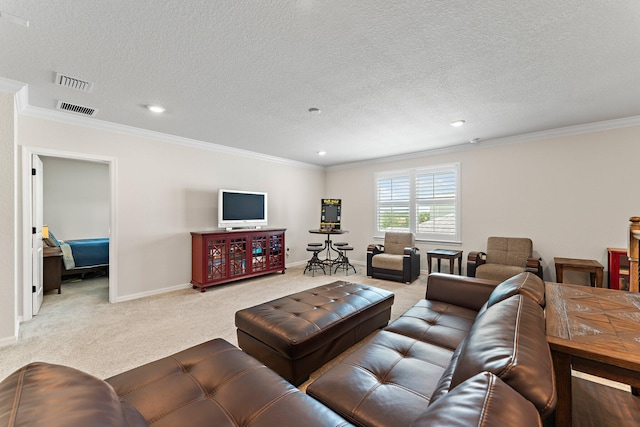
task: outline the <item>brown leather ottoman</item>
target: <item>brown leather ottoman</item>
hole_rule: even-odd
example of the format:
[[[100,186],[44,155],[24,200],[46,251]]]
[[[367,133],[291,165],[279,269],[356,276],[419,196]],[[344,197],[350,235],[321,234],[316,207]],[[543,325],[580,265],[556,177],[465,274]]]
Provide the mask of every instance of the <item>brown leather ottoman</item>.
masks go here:
[[[293,384],[298,385],[304,382],[311,373],[330,360],[377,329],[386,326],[389,320],[394,297],[392,292],[370,286],[342,281],[338,281],[238,311],[235,316],[238,343],[242,350],[256,358]]]

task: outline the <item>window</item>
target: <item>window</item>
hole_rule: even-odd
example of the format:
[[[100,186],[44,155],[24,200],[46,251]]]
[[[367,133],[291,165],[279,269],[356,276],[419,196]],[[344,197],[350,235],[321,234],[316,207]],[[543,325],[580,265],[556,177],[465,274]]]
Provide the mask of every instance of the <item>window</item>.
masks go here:
[[[459,223],[459,164],[452,164],[433,167],[389,172],[383,172],[375,174],[376,212],[376,236],[383,237],[386,231],[406,231],[413,232],[417,239],[435,241],[460,242]]]

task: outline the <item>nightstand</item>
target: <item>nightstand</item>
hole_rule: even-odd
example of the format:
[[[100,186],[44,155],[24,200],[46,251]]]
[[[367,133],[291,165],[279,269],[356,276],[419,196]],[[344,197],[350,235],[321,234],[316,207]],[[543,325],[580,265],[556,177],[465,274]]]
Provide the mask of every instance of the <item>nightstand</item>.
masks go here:
[[[59,295],[61,292],[62,255],[62,250],[58,247],[45,247],[43,250],[43,290],[46,291],[57,289]]]

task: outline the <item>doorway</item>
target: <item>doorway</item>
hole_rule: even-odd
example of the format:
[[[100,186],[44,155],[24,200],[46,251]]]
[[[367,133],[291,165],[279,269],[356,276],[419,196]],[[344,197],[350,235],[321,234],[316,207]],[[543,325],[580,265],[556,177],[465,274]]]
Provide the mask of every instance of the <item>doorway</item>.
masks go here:
[[[27,147],[22,147],[22,200],[23,212],[22,216],[23,226],[22,249],[23,271],[22,304],[23,310],[22,321],[30,320],[33,316],[32,295],[32,267],[33,261],[31,255],[31,218],[34,207],[33,194],[31,183],[31,167],[32,158],[36,155],[45,158],[52,158],[73,160],[85,162],[93,162],[108,166],[109,209],[108,218],[109,256],[109,302],[116,302],[117,296],[117,252],[116,187],[117,162],[115,158],[37,148]]]

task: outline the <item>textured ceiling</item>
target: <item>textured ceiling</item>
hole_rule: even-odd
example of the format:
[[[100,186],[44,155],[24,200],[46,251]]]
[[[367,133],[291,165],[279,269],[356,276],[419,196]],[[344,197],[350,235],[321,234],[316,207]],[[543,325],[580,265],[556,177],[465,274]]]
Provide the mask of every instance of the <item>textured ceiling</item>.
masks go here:
[[[96,119],[319,165],[332,165],[465,144],[472,138],[487,140],[538,131],[640,115],[640,2],[636,0],[441,1],[337,0],[240,0],[86,1],[0,0],[0,12],[29,20],[29,28],[0,18],[0,76],[29,84],[29,106],[55,110],[58,99],[98,109]],[[56,71],[95,83],[91,94],[54,85]],[[153,115],[143,106],[158,103],[168,110],[162,115]],[[456,129],[448,124],[456,119],[466,119],[466,125]],[[318,116],[308,113],[310,107],[322,109]],[[322,149],[328,152],[323,158],[315,154]]]

